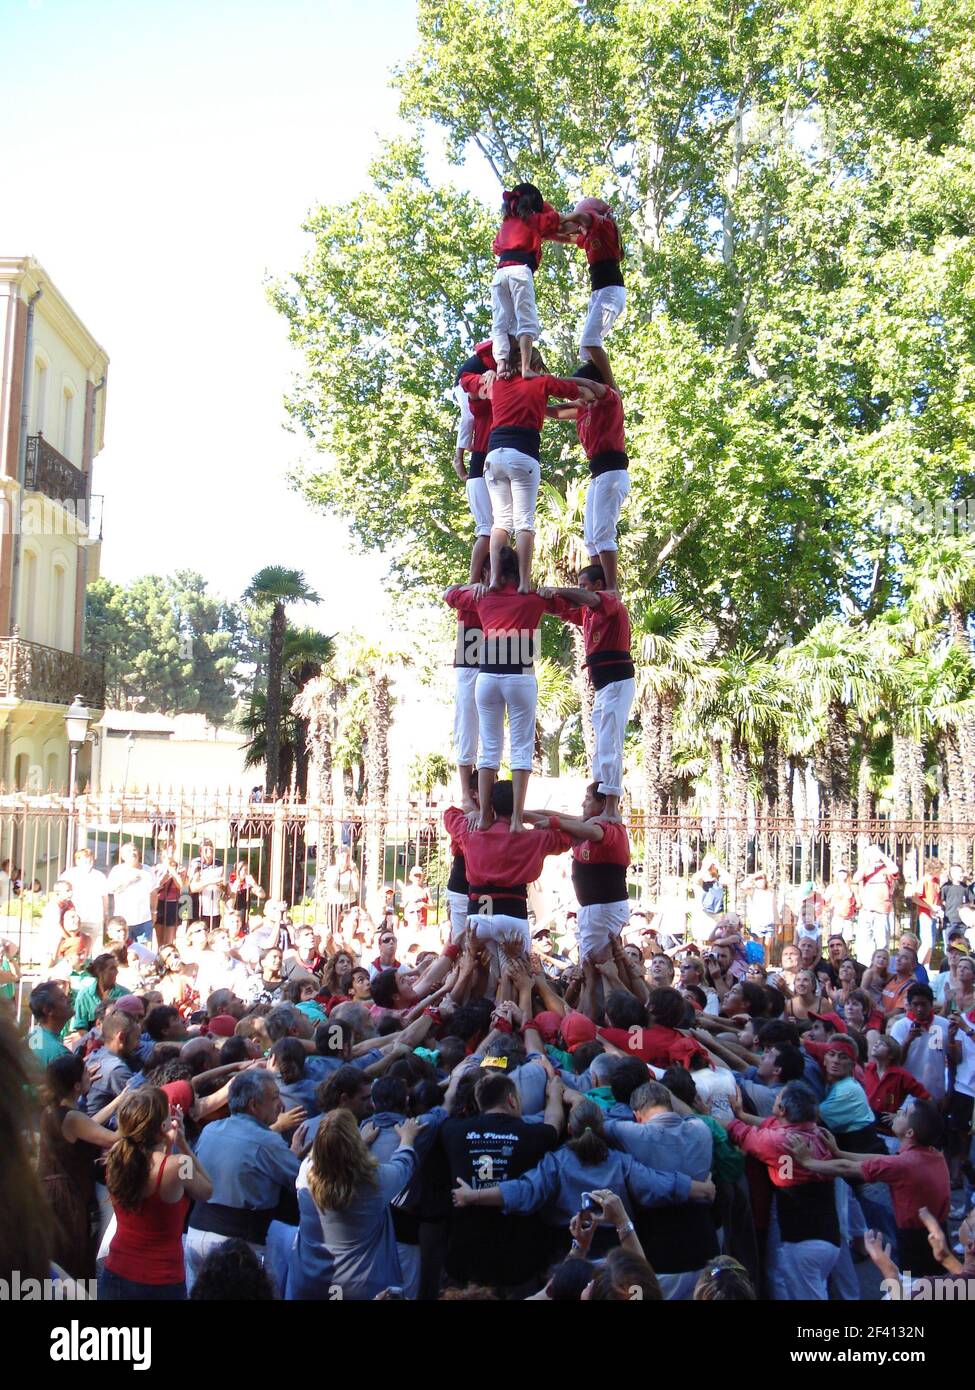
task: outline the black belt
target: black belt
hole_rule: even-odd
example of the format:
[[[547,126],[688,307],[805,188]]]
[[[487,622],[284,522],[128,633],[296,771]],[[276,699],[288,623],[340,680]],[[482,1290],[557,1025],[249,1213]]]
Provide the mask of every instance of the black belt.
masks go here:
[[[590,263],[589,268],[591,287],[593,291],[610,286],[624,286],[624,281],[619,261],[613,258],[609,258],[604,260]]]
[[[537,253],[514,250],[502,252],[499,257],[498,269],[511,265],[527,265],[534,274],[538,264]]]
[[[540,457],[541,432],[528,426],[510,425],[493,427],[488,440],[488,453],[500,448],[511,448],[537,461]]]
[[[485,885],[481,886],[469,885],[469,910],[471,914],[482,915],[482,903],[484,899],[490,899],[490,911],[486,915],[493,915],[495,901],[500,901],[504,906],[504,911],[500,914],[527,920],[527,885]]]
[[[628,469],[628,454],[622,450],[602,450],[589,459],[589,465],[591,476],[596,477],[611,471],[624,471]]]
[[[599,649],[589,654],[585,663],[589,668],[593,687],[597,690],[604,688],[610,684],[635,677],[635,671],[630,652],[622,650]]]
[[[237,1208],[209,1202],[196,1201],[190,1216],[189,1228],[242,1239],[255,1244],[265,1244],[269,1225],[275,1217],[277,1208],[257,1209]]]
[[[483,478],[484,468],[484,464],[486,457],[486,450],[472,450],[470,453],[468,469],[468,477],[470,480]]]

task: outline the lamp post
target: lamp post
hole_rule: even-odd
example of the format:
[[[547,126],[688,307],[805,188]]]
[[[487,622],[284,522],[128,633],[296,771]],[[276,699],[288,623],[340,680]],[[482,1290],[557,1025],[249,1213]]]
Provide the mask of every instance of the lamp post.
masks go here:
[[[69,868],[73,861],[76,826],[77,764],[79,750],[86,740],[91,714],[79,693],[65,715],[65,724],[69,747],[69,795],[70,809],[67,842],[66,864]]]

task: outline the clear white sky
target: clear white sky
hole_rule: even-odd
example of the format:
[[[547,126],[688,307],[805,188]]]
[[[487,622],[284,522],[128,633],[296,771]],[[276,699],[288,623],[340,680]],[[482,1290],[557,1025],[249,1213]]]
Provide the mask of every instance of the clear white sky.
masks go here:
[[[263,281],[296,268],[309,240],[299,231],[307,209],[318,202],[343,201],[364,187],[379,137],[397,130],[396,98],[388,72],[415,47],[413,0],[0,0],[0,49],[5,54],[0,96],[4,189],[13,196],[0,211],[0,239],[5,254],[35,254],[111,357],[105,448],[96,463],[95,491],[106,494],[102,572],[116,580],[183,567],[200,570],[217,591],[233,599],[262,564],[279,563],[302,569],[326,602],[302,616],[325,630],[383,630],[382,560],[352,556],[339,583],[328,575],[329,561],[350,554],[343,524],[312,512],[284,483],[285,470],[308,453],[307,441],[286,431],[282,401],[297,362],[286,341],[286,323],[268,306]],[[487,192],[491,186],[476,169],[472,177]]]

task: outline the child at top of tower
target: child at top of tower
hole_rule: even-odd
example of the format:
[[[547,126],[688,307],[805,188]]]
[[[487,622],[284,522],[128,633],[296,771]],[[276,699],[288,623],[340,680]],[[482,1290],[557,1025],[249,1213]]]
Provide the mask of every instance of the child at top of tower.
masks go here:
[[[581,335],[581,356],[592,361],[608,386],[617,389],[603,342],[625,307],[626,295],[621,267],[623,248],[619,231],[608,203],[598,198],[585,198],[578,203],[572,213],[563,220],[562,233],[575,234],[575,243],[585,250],[589,266],[591,290],[588,312]]]
[[[503,194],[503,218],[492,248],[498,259],[498,267],[491,287],[493,351],[499,375],[503,377],[508,374],[509,334],[517,339],[521,358],[522,375],[527,378],[533,375],[530,362],[533,343],[541,334],[535,298],[534,272],[540,262],[543,239],[557,239],[563,224],[561,214],[544,200],[539,190],[533,184],[521,183]]]

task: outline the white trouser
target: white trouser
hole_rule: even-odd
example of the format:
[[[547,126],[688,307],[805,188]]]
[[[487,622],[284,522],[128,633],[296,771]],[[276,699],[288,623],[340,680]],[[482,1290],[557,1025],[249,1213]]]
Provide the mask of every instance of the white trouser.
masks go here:
[[[485,943],[497,943],[505,941],[519,941],[522,945],[525,953],[530,954],[531,942],[528,922],[524,919],[495,912],[484,912],[470,915],[468,924],[477,927],[477,941]]]
[[[498,269],[492,282],[491,291],[492,313],[492,342],[495,361],[510,360],[509,338],[529,334],[536,341],[541,332],[537,311],[533,272],[525,265],[512,265]]]
[[[925,957],[930,956],[934,943],[934,921],[930,914],[918,912],[917,918],[919,942],[919,959],[923,961]]]
[[[479,478],[468,478],[465,486],[468,506],[475,523],[475,535],[480,536],[490,536],[493,525],[493,514],[491,497],[486,480],[483,476]]]
[[[595,559],[601,552],[618,551],[617,526],[624,502],[631,490],[628,469],[614,469],[591,478],[586,495],[584,519],[584,543],[590,559]]]
[[[455,705],[453,735],[456,764],[474,767],[476,763],[478,742],[478,714],[475,696],[478,667],[466,665],[456,667]]]
[[[187,1293],[191,1290],[199,1274],[201,1268],[208,1254],[232,1237],[222,1234],[190,1228],[184,1236],[184,1258]],[[265,1261],[266,1247],[262,1244],[247,1242],[263,1266]]]
[[[622,796],[623,760],[623,746],[628,719],[635,693],[634,677],[619,681],[611,682],[596,692],[592,712],[592,723],[594,736],[593,779],[599,783],[598,790],[604,795]]]
[[[538,460],[514,448],[502,447],[491,450],[486,457],[484,477],[491,502],[493,527],[508,532],[535,531],[535,512],[540,481],[540,465]]]
[[[612,936],[619,936],[629,920],[630,906],[628,900],[613,903],[581,905],[578,910],[576,933],[579,950],[580,962],[607,944]]]
[[[587,314],[583,327],[581,337],[582,357],[587,358],[586,347],[601,347],[605,337],[610,331],[626,305],[626,289],[622,286],[611,285],[592,291]]]
[[[461,893],[448,889],[446,893],[448,902],[450,925],[450,938],[451,944],[457,944],[462,940],[468,923],[468,914],[469,900],[467,894]]]
[[[877,912],[861,909],[859,916],[856,936],[857,954],[860,959],[867,960],[875,951],[887,948],[891,914]]]
[[[480,671],[477,677],[475,693],[478,717],[479,750],[478,767],[498,771],[502,762],[504,714],[507,708],[510,746],[510,766],[512,770],[531,770],[534,752],[537,694],[537,682],[534,672],[504,675]]]

